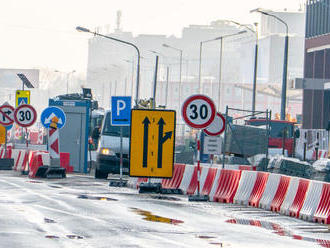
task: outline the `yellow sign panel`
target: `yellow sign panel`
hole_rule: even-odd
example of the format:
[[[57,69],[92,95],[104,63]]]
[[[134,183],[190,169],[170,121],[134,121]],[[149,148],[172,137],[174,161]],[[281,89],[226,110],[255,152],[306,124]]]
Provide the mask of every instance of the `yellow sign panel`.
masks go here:
[[[30,104],[30,91],[28,90],[16,90],[16,108],[21,105],[24,104]]]
[[[0,125],[0,144],[5,144],[6,134],[6,128],[4,126]]]
[[[174,154],[175,136],[176,116],[176,112],[172,110],[155,110],[133,109],[131,115],[131,127],[130,150],[130,176],[147,177],[152,177],[171,178],[173,173]]]

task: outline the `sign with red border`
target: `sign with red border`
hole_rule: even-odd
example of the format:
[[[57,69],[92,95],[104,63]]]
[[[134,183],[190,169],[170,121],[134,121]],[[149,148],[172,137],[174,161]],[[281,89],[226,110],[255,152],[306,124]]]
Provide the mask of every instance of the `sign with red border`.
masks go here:
[[[216,112],[216,108],[212,100],[208,97],[204,95],[193,95],[186,99],[182,107],[182,116],[187,125],[188,125],[193,128],[198,129],[203,129],[210,125],[215,117]]]
[[[207,135],[212,136],[217,136],[224,132],[225,128],[225,119],[223,115],[219,113],[217,113],[213,121],[207,128],[203,130]]]
[[[0,106],[0,124],[4,126],[9,126],[13,124],[14,122],[14,113],[15,109],[10,105],[7,104]]]
[[[35,109],[30,105],[26,104],[21,105],[15,109],[14,116],[15,121],[19,126],[24,127],[28,127],[33,125],[37,118],[37,113]]]

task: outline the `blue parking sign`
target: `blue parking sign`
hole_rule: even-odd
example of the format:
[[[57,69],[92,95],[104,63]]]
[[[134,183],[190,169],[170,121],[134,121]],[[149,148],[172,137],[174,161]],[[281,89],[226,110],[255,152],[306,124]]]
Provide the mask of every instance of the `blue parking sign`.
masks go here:
[[[131,110],[131,97],[129,96],[112,96],[111,99],[111,125],[116,126],[130,126]]]

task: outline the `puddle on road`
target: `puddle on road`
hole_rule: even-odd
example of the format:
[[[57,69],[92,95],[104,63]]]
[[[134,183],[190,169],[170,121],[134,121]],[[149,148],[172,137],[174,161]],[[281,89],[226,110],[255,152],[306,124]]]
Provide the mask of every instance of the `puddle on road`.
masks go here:
[[[66,235],[67,238],[72,239],[83,239],[83,236],[77,235]]]
[[[53,185],[48,185],[49,187],[54,188],[62,188],[64,187]]]
[[[235,224],[247,225],[260,227],[265,229],[270,230],[274,233],[280,236],[285,236],[290,237],[294,239],[317,243],[319,246],[330,248],[330,240],[316,239],[299,235],[297,235],[288,230],[287,230],[278,224],[270,222],[264,221],[255,220],[243,219],[230,219],[225,221],[228,223]]]
[[[209,243],[209,244],[213,245],[217,245],[219,247],[230,247],[230,244],[225,244],[221,242],[217,241],[216,242],[217,237],[205,235],[198,235],[195,237],[202,239],[210,240]]]
[[[170,224],[177,225],[183,223],[185,223],[184,222],[180,220],[172,219],[160,216],[155,215],[148,211],[143,210],[136,208],[130,208],[131,210],[139,215],[144,216],[143,220],[154,222],[158,222]]]
[[[44,217],[44,222],[47,223],[55,223],[57,222],[51,219],[45,218]]]
[[[180,199],[175,197],[165,196],[159,195],[157,196],[151,196],[152,199],[165,200],[176,201],[180,201]]]
[[[117,199],[106,197],[89,196],[87,196],[89,195],[80,195],[76,198],[83,199],[89,199],[94,200],[109,201],[118,201]]]
[[[59,239],[59,237],[54,235],[46,235],[45,238],[52,239]]]

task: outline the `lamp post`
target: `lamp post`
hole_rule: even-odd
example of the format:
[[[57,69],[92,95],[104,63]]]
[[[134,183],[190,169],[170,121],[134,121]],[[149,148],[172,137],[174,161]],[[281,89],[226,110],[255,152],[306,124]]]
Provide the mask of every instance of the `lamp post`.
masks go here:
[[[131,78],[133,84],[134,78],[134,60],[130,61],[132,60],[129,60],[125,59],[124,61],[128,63],[131,63],[132,65]],[[131,95],[133,98],[133,85],[131,85]]]
[[[183,50],[169,45],[168,44],[164,44],[161,46],[168,48],[178,51],[180,56],[179,69],[179,104],[181,103],[181,99],[182,83],[182,64],[183,54]]]
[[[222,65],[223,39],[225,38],[234,36],[246,33],[246,31],[240,31],[240,32],[232,34],[224,35],[210,40],[202,41],[200,43],[200,47],[199,66],[199,93],[201,93],[201,81],[202,55],[202,47],[203,43],[219,40],[220,40],[220,53],[219,70],[219,78],[218,97],[218,108],[220,111],[220,97],[221,91],[220,89],[221,85],[222,71],[221,69]]]
[[[211,42],[212,41],[221,40],[222,38],[222,36],[218,37],[217,37],[213,39],[202,41],[201,40],[200,45],[199,62],[199,79],[198,81],[199,85],[198,89],[198,93],[201,93],[201,76],[202,60],[202,49],[203,43]],[[221,42],[222,44],[222,41]],[[220,59],[221,61],[221,58]],[[220,66],[221,68],[221,65]]]
[[[227,21],[235,24],[241,27],[243,27],[247,29],[252,32],[255,36],[255,47],[254,66],[253,79],[253,83],[252,106],[252,110],[253,115],[254,115],[256,104],[256,92],[257,78],[257,74],[258,56],[258,28],[257,30],[258,23],[254,23],[255,27],[255,30],[254,30],[250,27],[248,25],[242,24],[232,20],[225,20]]]
[[[135,100],[136,108],[138,108],[139,94],[140,73],[140,52],[138,48],[135,44],[122,40],[112,37],[100,34],[100,33],[90,31],[89,29],[83,27],[77,26],[76,29],[78,31],[90,33],[95,35],[103,37],[109,39],[129,45],[135,48],[137,52],[137,57],[138,61],[137,62],[137,69],[136,88],[136,95]]]
[[[278,17],[259,8],[257,9],[249,11],[252,12],[258,12],[264,15],[270,16],[274,18],[280,22],[285,25],[286,31],[285,42],[284,49],[284,53],[283,72],[282,82],[281,99],[281,120],[285,120],[286,113],[286,101],[287,81],[287,77],[288,57],[288,44],[289,40],[288,33],[288,25],[285,21]]]

